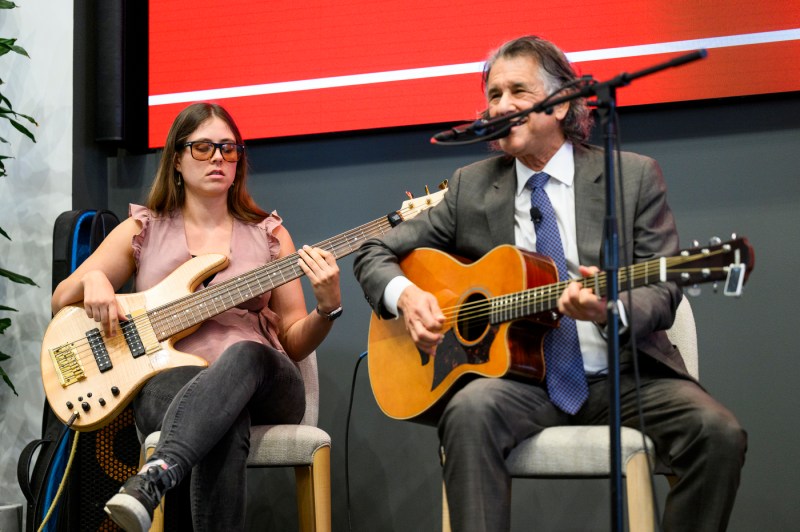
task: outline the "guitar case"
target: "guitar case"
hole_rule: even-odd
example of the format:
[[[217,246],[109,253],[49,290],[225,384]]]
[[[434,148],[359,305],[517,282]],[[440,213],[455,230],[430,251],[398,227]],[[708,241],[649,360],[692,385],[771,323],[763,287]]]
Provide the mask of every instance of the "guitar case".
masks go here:
[[[134,423],[132,409],[128,407],[110,423],[98,431],[80,433],[75,456],[62,494],[44,531],[100,531],[120,530],[103,512],[104,504],[119,488],[126,479],[137,471],[140,447]],[[18,481],[27,501],[26,532],[37,531],[52,504],[62,480],[75,436],[55,415],[46,400],[43,410],[41,438],[30,442],[23,450],[18,461]],[[105,237],[120,222],[115,214],[106,210],[74,210],[61,213],[54,225],[52,290],[78,267],[99,245]]]

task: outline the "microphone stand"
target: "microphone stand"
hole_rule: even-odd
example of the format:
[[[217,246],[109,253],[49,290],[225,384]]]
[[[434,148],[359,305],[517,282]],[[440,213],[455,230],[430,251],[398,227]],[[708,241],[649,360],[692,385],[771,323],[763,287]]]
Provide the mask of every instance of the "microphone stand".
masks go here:
[[[617,304],[619,289],[618,271],[619,267],[618,229],[615,200],[615,180],[614,154],[617,143],[617,133],[614,119],[616,112],[616,89],[627,85],[635,79],[706,57],[706,50],[699,50],[633,73],[623,73],[608,81],[588,85],[576,92],[544,103],[543,110],[536,110],[537,104],[530,112],[546,112],[560,103],[582,97],[595,96],[597,101],[591,103],[596,107],[603,133],[604,145],[604,173],[606,185],[606,212],[604,222],[602,252],[602,268],[606,274],[607,290],[607,320],[609,395],[611,522],[613,532],[623,531],[621,456],[621,423],[619,387],[620,373],[619,312]]]
[[[603,130],[604,144],[604,173],[606,184],[606,211],[603,230],[602,265],[607,280],[607,321],[609,393],[610,457],[611,523],[613,532],[623,532],[621,464],[621,440],[620,435],[621,421],[619,388],[620,374],[619,315],[617,304],[619,289],[618,271],[619,267],[618,232],[615,201],[615,172],[613,155],[617,140],[614,117],[616,112],[616,89],[627,85],[635,79],[706,57],[707,51],[703,49],[679,56],[673,59],[633,73],[623,73],[608,81],[584,85],[581,89],[557,98],[548,98],[528,109],[479,123],[480,127],[495,126],[499,129],[504,119],[509,122],[535,112],[544,112],[549,114],[556,105],[576,99],[594,96],[596,100],[591,103],[597,110]]]

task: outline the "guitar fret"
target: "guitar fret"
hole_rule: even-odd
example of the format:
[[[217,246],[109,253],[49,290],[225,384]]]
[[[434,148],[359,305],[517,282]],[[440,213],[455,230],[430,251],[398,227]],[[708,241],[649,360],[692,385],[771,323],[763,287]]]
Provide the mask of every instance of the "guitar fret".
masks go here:
[[[263,287],[260,280],[258,276],[256,276],[255,279],[258,285],[258,289],[260,293],[265,293],[266,291]]]
[[[194,313],[193,309],[190,307],[184,310],[182,314],[182,318],[185,324],[192,323],[194,320]]]
[[[523,300],[522,307],[521,311],[523,316],[530,313],[531,308],[535,305],[535,301],[531,290],[526,290],[523,294]]]
[[[241,289],[237,284],[237,289],[239,293],[242,298],[242,301],[246,301],[253,298],[254,297],[252,292],[246,279],[244,279],[245,287],[246,291],[243,296],[243,294]],[[239,280],[238,278],[237,281]]]
[[[507,320],[508,296],[503,296],[498,299],[498,313],[499,321],[503,321]]]
[[[490,322],[495,323],[502,322],[502,296],[497,298],[492,298],[490,301]]]

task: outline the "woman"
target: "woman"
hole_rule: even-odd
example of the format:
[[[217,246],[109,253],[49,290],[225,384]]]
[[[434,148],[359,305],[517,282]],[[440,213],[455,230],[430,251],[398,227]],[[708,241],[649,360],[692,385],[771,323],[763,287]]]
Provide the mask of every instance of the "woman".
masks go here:
[[[251,424],[299,423],[305,410],[303,381],[293,361],[303,360],[323,341],[341,310],[338,268],[331,252],[306,246],[297,250],[279,215],[262,211],[246,191],[247,158],[240,132],[228,112],[216,104],[200,103],[190,105],[177,116],[168,134],[157,174],[145,206],[130,205],[130,217],[113,230],[92,255],[56,288],[51,302],[54,313],[67,304],[83,301],[88,317],[100,323],[106,335],[119,334],[119,321],[125,319],[114,293],[134,274],[138,293],[152,287],[193,256],[215,252],[229,256],[230,264],[204,283],[213,285],[297,251],[298,264],[310,281],[317,301],[316,310],[308,314],[300,281],[292,281],[205,321],[196,332],[178,342],[175,348],[207,359],[208,368],[191,366],[169,369],[151,378],[133,401],[137,426],[144,434],[161,429],[161,438],[150,461],[107,502],[106,511],[124,530],[147,530],[163,493],[191,473],[191,517],[196,530],[243,530],[246,498],[244,477]]]

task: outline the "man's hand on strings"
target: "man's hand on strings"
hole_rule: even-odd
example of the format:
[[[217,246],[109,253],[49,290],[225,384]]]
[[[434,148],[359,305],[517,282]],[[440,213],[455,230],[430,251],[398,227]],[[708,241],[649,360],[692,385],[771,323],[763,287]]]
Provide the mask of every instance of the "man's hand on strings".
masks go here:
[[[415,285],[410,285],[403,290],[398,300],[397,306],[401,313],[404,320],[406,329],[414,342],[419,349],[431,355],[435,355],[435,348],[443,339],[442,329],[445,322],[445,317],[440,308],[437,299],[430,293],[422,290]]]
[[[605,324],[607,313],[606,300],[597,296],[591,288],[585,287],[580,281],[571,281],[558,300],[558,308],[559,312],[576,320],[591,321],[601,325]],[[599,268],[595,266],[579,266],[580,275],[585,278],[590,277],[600,272]]]

